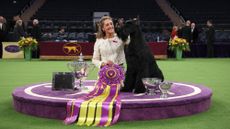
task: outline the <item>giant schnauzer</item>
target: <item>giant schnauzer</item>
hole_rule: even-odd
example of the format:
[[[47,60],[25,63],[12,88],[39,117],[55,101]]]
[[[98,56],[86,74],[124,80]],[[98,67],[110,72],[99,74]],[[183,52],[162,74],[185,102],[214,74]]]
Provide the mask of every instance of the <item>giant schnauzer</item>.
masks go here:
[[[146,42],[140,28],[138,20],[130,20],[125,22],[125,23],[122,27],[117,30],[117,33],[118,37],[125,41],[129,38],[127,37],[130,36],[130,43],[127,45],[125,45],[125,54],[127,66],[126,77],[125,75],[124,87],[120,90],[124,92],[144,93],[146,90],[144,85],[142,82],[142,78],[151,77],[160,78],[163,82],[164,78],[164,77],[162,72],[158,66],[153,55]]]

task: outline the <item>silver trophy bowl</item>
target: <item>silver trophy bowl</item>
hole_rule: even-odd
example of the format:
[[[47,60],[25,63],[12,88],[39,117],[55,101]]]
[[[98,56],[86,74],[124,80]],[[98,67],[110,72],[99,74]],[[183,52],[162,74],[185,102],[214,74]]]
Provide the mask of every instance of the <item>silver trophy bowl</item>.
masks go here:
[[[163,81],[165,82],[162,82],[159,86],[160,89],[162,94],[161,95],[160,97],[163,98],[168,98],[168,92],[171,87],[173,83],[171,82]]]
[[[152,96],[156,95],[157,91],[158,93],[160,82],[161,84],[161,79],[157,78],[142,78],[142,81],[145,86],[146,90],[146,94],[148,95],[152,95]]]
[[[78,60],[76,60],[76,59],[71,62],[67,63],[67,67],[70,71],[74,73],[76,79],[79,80],[79,85],[76,87],[75,88],[79,90],[80,89],[88,89],[85,87],[83,87],[83,80],[85,80],[87,78],[89,71],[93,70],[95,66],[93,64],[85,62],[83,59],[83,57],[82,53],[81,53]],[[76,86],[76,83],[75,84]]]

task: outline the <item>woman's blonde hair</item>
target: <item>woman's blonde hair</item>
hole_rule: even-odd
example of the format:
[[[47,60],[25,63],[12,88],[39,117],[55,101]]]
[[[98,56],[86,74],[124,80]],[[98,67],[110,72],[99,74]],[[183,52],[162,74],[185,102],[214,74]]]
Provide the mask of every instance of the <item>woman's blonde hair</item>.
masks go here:
[[[113,19],[109,16],[105,16],[101,17],[101,18],[98,24],[97,23],[98,31],[96,35],[96,38],[100,39],[98,38],[104,38],[105,37],[105,33],[102,29],[102,28],[104,25],[104,21],[108,19],[111,20]]]

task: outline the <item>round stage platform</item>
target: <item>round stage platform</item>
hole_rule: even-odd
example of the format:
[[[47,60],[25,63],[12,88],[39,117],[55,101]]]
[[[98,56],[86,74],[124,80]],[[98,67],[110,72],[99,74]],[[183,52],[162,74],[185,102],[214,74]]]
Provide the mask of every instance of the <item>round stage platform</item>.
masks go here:
[[[124,93],[122,92],[120,93],[122,104],[119,121],[148,120],[168,118],[191,115],[208,110],[211,104],[211,99],[212,91],[208,88],[200,85],[174,82],[171,88],[169,93],[169,97],[165,99],[159,97],[161,95],[151,96],[143,94]],[[92,90],[94,86],[95,80],[88,80],[84,82],[84,86],[88,88],[88,90],[84,90],[80,92],[71,90],[61,91],[52,91],[51,86],[52,88],[52,83],[44,83],[36,84],[28,86],[20,87],[16,88],[12,94],[15,109],[19,112],[35,116],[48,118],[59,119],[64,120],[66,116],[66,107],[67,101],[76,99]]]

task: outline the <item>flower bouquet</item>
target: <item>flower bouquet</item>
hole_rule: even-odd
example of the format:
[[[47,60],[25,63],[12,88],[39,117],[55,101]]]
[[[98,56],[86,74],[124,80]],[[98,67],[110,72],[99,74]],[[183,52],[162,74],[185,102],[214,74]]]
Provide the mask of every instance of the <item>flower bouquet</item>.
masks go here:
[[[189,43],[186,41],[186,39],[175,37],[177,38],[171,39],[169,41],[169,49],[175,52],[176,56],[176,59],[182,59],[182,52],[185,51],[190,51]]]
[[[35,50],[36,49],[38,44],[37,40],[32,38],[33,37],[26,37],[28,38],[22,37],[21,40],[18,41],[18,44],[21,49],[23,49],[24,53],[24,56],[26,60],[31,60],[32,50]]]

